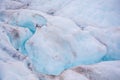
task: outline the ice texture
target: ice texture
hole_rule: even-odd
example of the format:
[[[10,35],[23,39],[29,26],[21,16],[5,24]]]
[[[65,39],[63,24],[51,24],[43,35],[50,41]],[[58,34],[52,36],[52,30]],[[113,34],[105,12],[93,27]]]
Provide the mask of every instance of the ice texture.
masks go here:
[[[120,38],[120,8],[119,6],[120,0],[0,0],[0,80],[119,80],[120,78]]]

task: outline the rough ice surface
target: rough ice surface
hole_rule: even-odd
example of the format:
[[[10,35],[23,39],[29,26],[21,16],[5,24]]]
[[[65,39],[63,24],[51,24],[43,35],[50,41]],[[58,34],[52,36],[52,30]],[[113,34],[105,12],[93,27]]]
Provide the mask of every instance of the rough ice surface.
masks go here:
[[[77,26],[70,20],[59,17],[52,17],[52,19],[47,19],[47,26],[45,26],[41,28],[37,28],[35,34],[31,37],[33,38],[29,39],[26,45],[26,47],[28,54],[32,60],[37,70],[43,73],[57,75],[55,74],[60,74],[63,70],[76,65],[83,64],[87,64],[94,63],[100,61],[102,57],[106,54],[106,47],[103,45],[93,37],[87,32],[85,31],[81,31],[78,26]],[[41,65],[41,67],[38,66]],[[59,22],[56,21],[58,20]]]
[[[120,56],[119,52],[120,54],[120,30],[119,32],[120,28],[119,27],[117,28],[111,28],[107,29],[109,28],[104,29],[94,28],[96,27],[92,27],[88,28],[90,27],[86,28],[86,30],[90,31],[91,36],[92,35],[99,41],[104,45],[107,47],[107,53],[105,57],[103,58],[106,60],[117,60],[115,59],[119,60],[120,59],[119,55]]]
[[[0,80],[38,80],[38,79],[34,73],[33,75],[33,72],[28,69],[26,63],[29,61],[25,60],[26,57],[21,54],[17,51],[16,50],[11,44],[7,33],[10,29],[8,25],[0,23]]]
[[[31,2],[30,9],[35,9],[46,12],[47,13],[57,15],[69,18],[76,22],[76,23],[82,27],[84,27],[84,25],[91,25],[101,27],[105,27],[109,26],[110,27],[114,26],[118,27],[120,24],[120,17],[119,13],[120,15],[120,10],[119,6],[120,0],[98,0],[100,1],[92,0],[83,0],[85,1],[81,0],[56,0],[58,1],[50,0],[36,0],[35,2],[33,1]]]
[[[36,13],[37,14],[33,14],[32,10],[30,13],[27,11],[18,10],[20,11],[15,10],[17,11],[1,11],[0,15],[1,14],[3,16],[0,17],[1,19],[1,21],[5,22],[12,25],[17,26],[28,28],[33,34],[35,31],[35,27],[41,27],[45,25],[46,25],[47,20],[42,16],[41,15]],[[28,15],[25,14],[26,12],[27,14]]]
[[[70,69],[63,72],[59,77],[51,79],[52,80],[114,80],[112,79],[117,80],[119,80],[120,78],[119,74],[120,72],[120,61],[110,61],[106,62],[102,62],[98,64],[86,66],[78,66]]]
[[[100,1],[92,0],[35,0],[0,0],[0,80],[119,80],[120,78],[120,38],[120,8],[119,6],[120,0],[98,0]]]

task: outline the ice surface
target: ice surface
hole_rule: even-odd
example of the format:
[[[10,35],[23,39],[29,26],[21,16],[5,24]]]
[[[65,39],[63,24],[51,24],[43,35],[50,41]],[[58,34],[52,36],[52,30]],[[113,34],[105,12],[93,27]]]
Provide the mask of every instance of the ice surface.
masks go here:
[[[5,9],[10,10],[8,9],[12,10],[13,9],[14,10],[23,8],[27,8],[29,6],[30,2],[30,0],[0,0],[0,10],[7,10]]]
[[[24,10],[22,11],[23,10],[19,11],[21,10],[17,11],[18,10],[14,11],[10,10],[12,11],[1,11],[0,14],[3,16],[0,16],[1,20],[2,21],[15,26],[18,26],[28,28],[33,34],[35,31],[35,27],[38,26],[42,27],[42,26],[46,25],[47,20],[41,15],[37,14],[38,13],[35,14],[34,12],[34,15],[32,11],[30,12],[26,10],[25,12]],[[26,12],[27,14],[28,15],[25,14]]]
[[[10,25],[7,25],[3,23],[0,23],[0,80],[38,80],[38,77],[37,79],[36,75],[33,74],[32,71],[29,70],[25,62],[25,56],[24,56],[17,51],[16,50],[11,44],[10,40],[8,36],[7,32],[11,32],[10,29],[11,31]]]
[[[0,80],[38,80],[37,75],[40,80],[98,80],[120,80],[120,68],[119,64],[120,56],[120,16],[119,0],[98,0],[100,1],[94,0],[57,0],[0,0]],[[110,62],[107,60],[116,60]],[[101,62],[105,60],[107,62]],[[99,62],[103,63],[95,64]],[[89,65],[93,63],[95,65]]]
[[[106,62],[103,62],[98,64],[87,66],[80,66],[73,68],[69,70],[64,71],[59,77],[60,78],[54,79],[57,80],[62,80],[60,79],[65,80],[119,80],[120,78],[119,74],[120,72],[120,63],[119,65],[120,61],[114,61],[108,62],[110,61]]]
[[[46,16],[48,23],[47,21],[47,26],[45,26],[41,28],[37,28],[35,33],[32,37],[32,38],[28,40],[26,47],[26,49],[28,53],[28,55],[31,59],[37,71],[48,74],[58,75],[59,74],[65,69],[70,68],[70,67],[82,64],[86,64],[95,63],[101,60],[101,59],[106,53],[106,47],[89,34],[89,32],[85,31],[81,31],[81,30],[75,23],[68,19],[65,19],[61,17],[57,17],[47,18]]]
[[[108,27],[106,26],[110,27],[114,26],[118,27],[120,24],[120,17],[119,13],[120,15],[120,10],[119,5],[120,1],[118,0],[98,0],[100,1],[92,0],[76,0],[67,5],[55,14],[58,15],[65,16],[66,18],[66,16],[72,19],[78,24],[80,25],[81,24],[85,24],[98,26],[99,28],[99,26],[102,27]]]
[[[83,0],[85,1],[81,0],[56,0],[58,1],[50,0],[35,0],[37,1],[32,1],[30,6],[28,8],[42,11],[52,15],[63,16],[71,19],[77,23],[81,27],[83,27],[83,25],[94,25],[100,27],[111,27],[113,26],[118,27],[120,24],[120,19],[119,21],[120,17],[120,10],[119,6],[120,0],[98,0],[100,1],[92,0]]]
[[[102,62],[98,64],[90,65],[83,65],[75,67],[69,69],[64,71],[63,73],[58,76],[44,76],[46,80],[119,80],[120,76],[119,77],[120,69],[120,61],[105,61],[107,62]]]
[[[25,47],[24,46],[26,42],[32,35],[32,33],[26,28],[19,27],[15,26],[7,25],[3,23],[0,23],[1,27],[2,25],[7,35],[8,36],[11,43],[14,47],[14,48],[24,54],[26,54],[27,53]]]
[[[117,28],[108,28],[104,29],[106,28],[102,29],[88,26],[90,27],[86,28],[86,30],[90,31],[90,35],[91,34],[99,41],[107,47],[107,53],[105,57],[103,58],[106,60],[119,60],[120,59],[119,55],[120,56],[119,52],[120,54],[120,28],[119,27]]]

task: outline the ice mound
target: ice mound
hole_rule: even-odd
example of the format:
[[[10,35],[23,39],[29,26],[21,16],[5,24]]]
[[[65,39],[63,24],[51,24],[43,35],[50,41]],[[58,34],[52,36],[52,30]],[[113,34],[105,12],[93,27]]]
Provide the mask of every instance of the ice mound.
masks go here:
[[[27,41],[26,45],[26,49],[28,53],[28,55],[31,59],[36,70],[43,73],[48,74],[58,75],[59,74],[64,70],[73,66],[79,65],[82,64],[88,64],[95,63],[101,61],[102,57],[106,54],[106,47],[103,45],[93,37],[87,31],[83,31],[73,22],[71,20],[60,17],[55,16],[51,18],[51,16],[45,16],[47,20],[47,22],[46,26],[39,28],[39,26],[36,30],[35,34]]]

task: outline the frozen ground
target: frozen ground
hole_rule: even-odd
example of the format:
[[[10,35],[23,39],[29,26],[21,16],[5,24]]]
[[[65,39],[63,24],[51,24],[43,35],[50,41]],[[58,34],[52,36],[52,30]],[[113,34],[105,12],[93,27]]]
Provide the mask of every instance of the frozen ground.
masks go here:
[[[98,0],[100,1],[92,0],[55,0],[57,1],[51,0],[0,0],[0,80],[119,80],[120,78],[120,38],[120,10],[119,6],[120,0]]]

